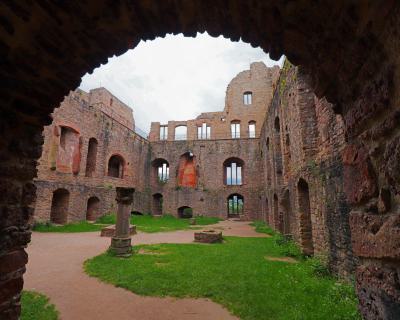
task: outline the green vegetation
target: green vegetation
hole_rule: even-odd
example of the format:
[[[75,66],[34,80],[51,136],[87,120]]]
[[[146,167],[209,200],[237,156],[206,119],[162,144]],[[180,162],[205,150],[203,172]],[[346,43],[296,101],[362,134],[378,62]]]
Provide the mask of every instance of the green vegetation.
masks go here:
[[[33,226],[33,230],[39,232],[52,232],[67,233],[86,232],[90,232],[99,231],[105,226],[102,224],[98,224],[90,223],[86,221],[80,221],[82,222],[71,223],[63,225],[55,225],[51,223],[37,223]]]
[[[319,273],[321,266],[316,259],[307,259],[301,256],[299,250],[295,245],[278,234],[274,233],[270,238],[248,238],[226,237],[223,244],[202,245],[198,244],[165,244],[138,246],[134,248],[136,253],[128,259],[117,258],[110,253],[105,253],[85,262],[85,270],[89,275],[97,277],[106,282],[125,288],[138,294],[151,296],[198,297],[209,298],[227,308],[242,319],[302,319],[306,320],[319,319],[345,320],[360,319],[357,309],[357,302],[352,285],[341,283],[324,273]],[[288,254],[296,257],[295,263],[272,261],[266,258],[284,257]],[[269,228],[260,222],[254,224],[261,232],[272,233]]]
[[[58,313],[54,305],[49,303],[49,299],[45,296],[41,294],[35,292],[29,291],[23,291],[21,301],[22,310],[21,313],[21,320],[58,320]]]
[[[164,215],[161,217],[154,217],[150,215],[136,215],[131,217],[131,224],[135,224],[139,231],[151,233],[158,232],[181,230],[188,229],[191,227],[189,219],[179,219],[170,215]],[[39,232],[55,232],[64,233],[87,232],[91,232],[100,231],[105,226],[115,224],[116,220],[115,214],[110,214],[99,218],[95,223],[91,223],[84,221],[62,225],[55,225],[51,223],[37,223],[33,226],[33,230]],[[221,220],[221,219],[213,217],[206,217],[200,216],[195,218],[196,225],[205,225],[214,224]]]
[[[189,219],[180,219],[175,217],[171,215],[164,215],[160,217],[154,217],[150,215],[135,215],[131,217],[131,224],[135,224],[139,231],[151,233],[160,232],[180,230],[188,229],[191,227]],[[219,218],[198,216],[194,218],[197,225],[205,225],[214,224],[221,220]],[[114,214],[108,215],[102,217],[97,220],[98,223],[109,224],[115,224],[116,218]]]

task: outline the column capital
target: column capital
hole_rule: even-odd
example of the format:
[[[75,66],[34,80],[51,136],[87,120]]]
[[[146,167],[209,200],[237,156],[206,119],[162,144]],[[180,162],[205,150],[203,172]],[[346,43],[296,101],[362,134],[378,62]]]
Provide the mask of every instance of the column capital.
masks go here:
[[[133,203],[133,196],[135,189],[133,188],[121,187],[117,187],[116,190],[117,195],[116,198],[117,203],[122,204],[128,204],[128,205]]]

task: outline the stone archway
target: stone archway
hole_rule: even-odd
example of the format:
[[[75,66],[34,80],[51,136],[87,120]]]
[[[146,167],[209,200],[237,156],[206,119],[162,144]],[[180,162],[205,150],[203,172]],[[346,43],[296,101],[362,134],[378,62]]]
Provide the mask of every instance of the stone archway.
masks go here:
[[[153,200],[152,207],[152,215],[155,216],[161,216],[163,213],[163,195],[159,193],[155,193],[157,194],[153,194],[152,199]]]
[[[86,220],[90,221],[94,221],[99,217],[100,213],[100,199],[95,196],[88,198],[87,204],[86,219]]]
[[[398,280],[392,281],[400,260],[398,250],[400,238],[393,208],[384,206],[379,217],[363,205],[368,200],[378,201],[378,191],[387,188],[398,192],[400,180],[396,174],[400,156],[395,152],[400,144],[395,135],[398,107],[399,77],[398,36],[400,3],[394,0],[332,2],[254,1],[237,0],[231,1],[153,1],[111,2],[103,0],[82,2],[31,2],[22,4],[15,1],[0,3],[0,13],[3,21],[0,31],[2,94],[0,129],[1,183],[5,194],[0,200],[1,210],[14,213],[3,218],[0,236],[11,239],[1,252],[0,260],[13,266],[3,277],[2,287],[9,288],[0,307],[0,315],[13,319],[18,318],[20,286],[13,286],[15,279],[21,282],[26,261],[24,247],[30,240],[26,228],[33,211],[30,205],[35,197],[35,187],[31,181],[36,176],[35,161],[41,154],[41,127],[50,122],[49,115],[71,88],[77,87],[83,74],[106,62],[108,57],[120,54],[136,46],[139,41],[152,39],[170,32],[191,36],[206,30],[213,36],[223,35],[233,40],[242,39],[271,53],[272,58],[277,58],[284,52],[295,65],[302,65],[312,76],[315,91],[318,96],[325,95],[329,101],[335,103],[335,110],[344,115],[347,136],[351,144],[345,152],[344,165],[346,192],[353,209],[350,220],[354,252],[366,262],[357,269],[357,281],[363,316],[369,319],[394,314],[400,297]],[[385,232],[371,236],[367,231],[376,224],[385,225]],[[384,152],[376,152],[378,145]],[[364,250],[373,247],[377,250]]]
[[[298,186],[297,184],[298,202],[299,217],[300,231],[301,245],[303,253],[307,255],[313,255],[314,251],[313,237],[311,215],[311,208],[309,191],[309,187],[307,182],[303,179],[299,179]]]
[[[63,224],[67,223],[68,217],[69,200],[70,194],[68,190],[64,189],[58,189],[53,192],[52,202],[51,205],[50,220],[52,223],[59,224]]]

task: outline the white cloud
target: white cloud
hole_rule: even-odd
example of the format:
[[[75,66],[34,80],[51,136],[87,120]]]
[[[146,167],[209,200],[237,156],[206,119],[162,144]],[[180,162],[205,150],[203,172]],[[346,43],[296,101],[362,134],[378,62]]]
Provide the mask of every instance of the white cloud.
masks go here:
[[[80,88],[86,91],[101,86],[105,87],[134,110],[136,126],[148,132],[151,120],[165,123],[169,120],[183,120],[192,119],[202,112],[223,110],[226,87],[232,78],[238,73],[249,68],[250,63],[256,61],[262,61],[268,66],[282,63],[282,59],[278,62],[272,60],[259,48],[254,48],[243,42],[233,42],[222,37],[214,38],[206,34],[198,34],[196,38],[186,38],[181,35],[169,35],[164,38],[158,38],[154,41],[140,42],[136,48],[120,56],[110,58],[107,64],[95,69],[92,74],[86,74],[82,79]]]

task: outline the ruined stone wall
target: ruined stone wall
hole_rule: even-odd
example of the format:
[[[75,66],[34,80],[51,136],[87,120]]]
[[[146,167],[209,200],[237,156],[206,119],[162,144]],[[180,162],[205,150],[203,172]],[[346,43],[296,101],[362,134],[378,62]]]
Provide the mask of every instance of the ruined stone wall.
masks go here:
[[[264,177],[265,181],[264,218],[275,228],[285,234],[291,234],[300,245],[305,253],[327,256],[332,271],[348,278],[353,271],[355,262],[352,252],[349,225],[349,208],[343,188],[343,166],[341,156],[342,149],[346,146],[344,132],[344,123],[341,116],[334,114],[332,106],[323,99],[318,99],[311,90],[309,76],[300,68],[293,67],[287,60],[281,72],[270,108],[267,113],[260,140],[263,156]],[[308,185],[309,212],[305,212],[303,181]]]
[[[227,218],[227,198],[232,194],[241,194],[244,198],[244,211],[241,219],[254,219],[261,210],[260,206],[262,166],[260,161],[259,144],[259,139],[223,139],[214,141],[205,140],[201,141],[194,140],[190,141],[163,141],[151,143],[151,159],[153,164],[155,159],[165,159],[169,164],[169,170],[170,176],[168,181],[164,183],[158,181],[156,167],[151,168],[151,186],[152,194],[161,194],[163,198],[163,213],[177,215],[179,207],[186,206],[193,208],[193,215],[217,216],[223,218]],[[190,151],[194,154],[195,159],[197,182],[194,187],[182,187],[178,185],[179,164],[180,156]],[[230,158],[239,158],[244,162],[243,169],[243,185],[226,185],[224,178],[224,161]]]
[[[231,139],[231,121],[240,121],[240,138],[249,138],[249,130],[248,126],[249,122],[254,121],[256,125],[255,137],[259,137],[266,110],[271,101],[274,88],[279,72],[279,67],[277,66],[270,68],[266,67],[264,63],[260,62],[255,62],[250,65],[250,69],[239,73],[227,86],[224,111],[218,112],[209,112],[203,113],[195,119],[184,121],[168,121],[168,141],[174,141],[175,137],[174,133],[177,126],[187,126],[187,140],[198,140],[198,134],[197,127],[205,123],[211,127],[211,135],[209,139]],[[149,141],[160,141],[160,122],[152,122],[149,137]],[[245,105],[243,94],[246,92],[252,92],[252,98],[251,104]]]
[[[35,221],[46,221],[50,219],[51,206],[53,192],[59,189],[65,189],[70,193],[69,200],[68,217],[67,221],[85,220],[88,200],[92,197],[97,197],[100,201],[98,216],[114,211],[116,207],[115,200],[115,186],[134,186],[136,190],[134,206],[135,210],[142,211],[147,210],[148,202],[143,194],[146,186],[146,161],[148,157],[148,142],[136,134],[122,123],[102,111],[107,107],[99,100],[99,96],[107,100],[110,94],[107,90],[100,88],[87,93],[79,90],[70,93],[65,99],[59,108],[54,111],[52,124],[43,129],[44,141],[42,156],[39,160],[38,177],[35,182],[38,189],[35,213]],[[114,154],[123,158],[123,179],[108,176],[108,161]],[[97,145],[94,169],[89,174],[87,166],[89,143],[90,139],[95,139]],[[62,133],[66,127],[71,132],[63,137]],[[132,113],[126,121],[133,123]],[[69,162],[73,165],[64,165]],[[119,101],[113,96],[114,101]],[[93,98],[91,92],[95,93]],[[93,100],[97,102],[92,105]]]

